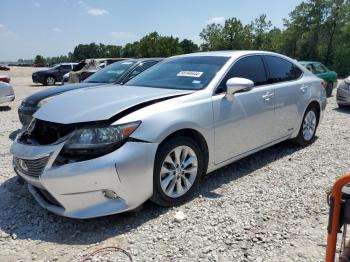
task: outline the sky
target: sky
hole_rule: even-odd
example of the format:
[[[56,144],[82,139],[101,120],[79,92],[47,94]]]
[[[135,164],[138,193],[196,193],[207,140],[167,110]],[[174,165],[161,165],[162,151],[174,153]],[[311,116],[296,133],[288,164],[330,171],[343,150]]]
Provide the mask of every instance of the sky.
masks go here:
[[[14,0],[0,0],[0,61],[16,61],[21,58],[26,59],[32,59],[38,54],[45,56],[43,57],[64,55],[73,50],[75,46],[81,43],[86,44],[91,42],[121,45],[138,40],[143,36],[151,32],[156,31],[162,35],[172,35],[181,39],[188,38],[200,45],[201,41],[198,35],[207,24],[212,22],[221,23],[228,18],[237,17],[244,23],[249,23],[262,14],[266,14],[268,19],[272,21],[273,25],[281,28],[283,24],[283,18],[287,18],[289,13],[303,0],[131,0]]]

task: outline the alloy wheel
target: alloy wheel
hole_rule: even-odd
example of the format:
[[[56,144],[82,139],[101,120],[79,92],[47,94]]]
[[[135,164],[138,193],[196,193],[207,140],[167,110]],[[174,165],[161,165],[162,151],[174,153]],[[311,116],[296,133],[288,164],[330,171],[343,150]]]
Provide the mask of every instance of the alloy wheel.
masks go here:
[[[310,141],[314,135],[316,129],[317,121],[316,115],[314,111],[312,110],[310,110],[306,115],[303,122],[303,136],[306,141]]]
[[[181,197],[183,195],[188,191],[189,191],[195,181],[198,171],[198,159],[194,151],[190,147],[186,146],[178,146],[170,151],[163,162],[161,167],[160,174],[160,183],[162,190],[168,197],[175,198]]]
[[[48,77],[46,80],[46,83],[49,85],[54,85],[55,81],[56,80],[52,77]]]

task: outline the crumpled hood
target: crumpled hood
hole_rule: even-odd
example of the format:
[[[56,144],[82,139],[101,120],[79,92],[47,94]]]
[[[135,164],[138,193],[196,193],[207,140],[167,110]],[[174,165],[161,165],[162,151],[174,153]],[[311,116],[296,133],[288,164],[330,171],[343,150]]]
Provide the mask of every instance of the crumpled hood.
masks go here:
[[[88,122],[107,120],[125,110],[143,103],[174,96],[193,93],[193,91],[167,89],[132,86],[107,85],[105,86],[84,88],[64,93],[55,97],[43,105],[34,115],[34,117],[43,120],[56,123],[66,124]]]
[[[35,93],[25,99],[25,104],[34,105],[36,105],[42,100],[49,97],[58,95],[64,92],[65,92],[76,89],[88,87],[92,86],[107,85],[104,83],[87,83],[81,82],[83,83],[69,84],[59,86],[51,87]]]

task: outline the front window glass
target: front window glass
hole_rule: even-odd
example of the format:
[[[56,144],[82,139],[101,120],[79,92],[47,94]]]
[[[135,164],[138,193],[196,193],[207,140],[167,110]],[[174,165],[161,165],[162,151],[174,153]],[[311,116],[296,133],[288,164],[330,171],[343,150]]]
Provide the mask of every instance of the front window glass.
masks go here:
[[[315,69],[315,73],[317,74],[324,73],[327,71],[327,68],[321,64],[319,63],[315,63],[317,64],[314,64]]]
[[[85,83],[113,83],[118,81],[124,74],[127,71],[137,62],[133,61],[119,61],[121,62],[116,62],[102,69],[84,80]]]
[[[253,81],[255,86],[267,84],[267,79],[265,70],[263,62],[261,56],[251,56],[245,57],[237,61],[225,76],[219,86],[217,93],[221,93],[226,91],[226,84],[229,79],[234,77],[245,78]]]
[[[127,85],[151,87],[158,88],[180,89],[189,90],[199,90],[205,88],[216,74],[229,59],[229,57],[203,56],[190,56],[184,57],[171,58],[150,68],[143,73],[138,75],[126,83]]]

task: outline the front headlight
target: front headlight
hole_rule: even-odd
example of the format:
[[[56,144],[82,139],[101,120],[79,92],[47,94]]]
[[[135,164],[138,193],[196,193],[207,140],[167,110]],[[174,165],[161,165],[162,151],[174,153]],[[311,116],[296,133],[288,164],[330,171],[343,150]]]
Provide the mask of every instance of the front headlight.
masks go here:
[[[70,138],[65,145],[65,149],[95,149],[104,148],[117,145],[121,143],[133,133],[137,129],[141,122],[139,120],[138,122],[134,122],[120,125],[104,127],[87,128],[81,129],[76,130]]]
[[[43,99],[38,102],[37,107],[40,107],[46,103],[54,97],[51,97],[53,96],[49,97]]]

